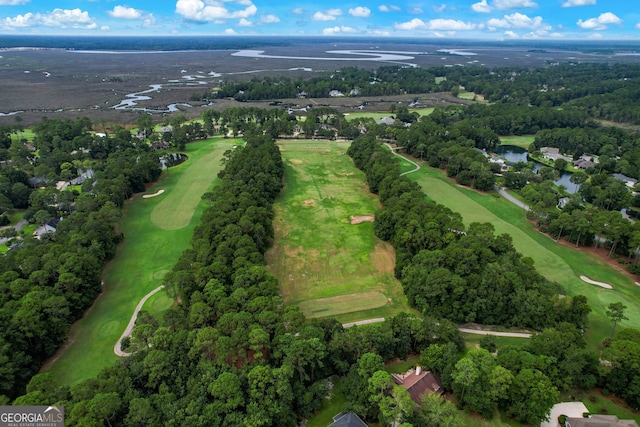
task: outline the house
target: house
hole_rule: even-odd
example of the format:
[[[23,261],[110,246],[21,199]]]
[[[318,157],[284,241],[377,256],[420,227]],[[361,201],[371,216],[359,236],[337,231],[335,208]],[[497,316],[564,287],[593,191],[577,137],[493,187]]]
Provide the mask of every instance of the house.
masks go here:
[[[377,121],[376,119],[376,122],[377,124],[392,125],[395,123],[395,119],[391,117],[385,117]]]
[[[413,401],[421,405],[422,396],[428,393],[435,393],[439,395],[444,392],[443,386],[438,377],[430,371],[423,371],[419,365],[415,369],[411,369],[404,374],[391,374],[392,378],[395,383],[404,387],[407,389]]]
[[[564,209],[566,205],[570,202],[571,199],[568,197],[563,197],[559,199],[557,204],[557,208],[562,209]]]
[[[552,160],[563,159],[567,161],[567,162],[571,162],[572,161],[572,157],[565,156],[560,153],[558,148],[552,147],[541,147],[539,151],[543,154],[543,158]]]
[[[352,411],[345,413],[341,413],[333,417],[333,423],[327,427],[367,427],[367,424],[358,417],[359,416]]]
[[[341,92],[337,90],[332,90],[329,92],[329,96],[332,97],[341,97],[345,95]]]
[[[60,219],[55,218],[50,220],[46,223],[38,228],[33,232],[33,236],[37,239],[41,239],[43,236],[50,235],[55,233],[57,229],[57,225],[60,221]]]
[[[587,169],[595,166],[595,163],[590,160],[586,160],[582,158],[579,159],[573,162],[573,165],[577,168],[582,170],[586,170]]]
[[[565,427],[639,427],[637,422],[634,420],[620,420],[617,416],[611,415],[590,415],[586,418],[566,418]]]
[[[95,174],[93,170],[92,169],[84,170],[78,169],[77,173],[78,171],[79,176],[68,183],[71,185],[81,185],[85,181],[88,179],[94,178]]]
[[[619,173],[615,173],[614,172],[613,177],[621,181],[628,187],[633,188],[637,184],[637,180]]]

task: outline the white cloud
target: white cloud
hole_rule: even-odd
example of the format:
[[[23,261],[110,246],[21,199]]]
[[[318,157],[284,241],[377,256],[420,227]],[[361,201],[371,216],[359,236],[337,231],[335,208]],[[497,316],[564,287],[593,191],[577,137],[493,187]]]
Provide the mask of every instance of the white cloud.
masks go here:
[[[397,30],[406,31],[410,31],[420,29],[426,29],[426,25],[422,20],[418,18],[415,18],[410,21],[398,24],[395,24],[394,27]]]
[[[122,6],[117,4],[112,11],[108,11],[108,14],[113,17],[123,19],[139,19],[142,15],[142,11],[129,7]]]
[[[384,12],[399,11],[402,9],[398,6],[394,5],[383,5],[385,4],[378,6],[379,11]]]
[[[493,0],[493,6],[500,10],[505,10],[519,8],[537,8],[538,4],[530,0]]]
[[[376,36],[388,36],[391,34],[387,31],[379,30],[372,30],[368,32],[368,34]]]
[[[250,21],[245,18],[241,18],[238,23],[238,26],[243,27],[252,27],[254,26],[253,22]]]
[[[599,33],[593,33],[587,37],[588,39],[599,40],[603,38],[603,35]]]
[[[336,19],[336,17],[342,15],[342,13],[341,9],[330,9],[324,12],[320,11],[319,11],[315,13],[311,18],[315,21],[331,21]]]
[[[156,20],[153,14],[148,14],[144,19],[143,23],[143,27],[150,28],[150,27],[154,27],[156,23]]]
[[[446,9],[447,5],[445,4],[440,4],[442,5],[438,6],[433,5],[432,8],[435,11],[433,12],[439,13],[443,12]]]
[[[101,26],[100,30],[103,31],[110,31],[110,27],[105,25],[106,26]]]
[[[295,14],[300,14],[304,13],[304,9],[299,7],[295,8],[291,11]]]
[[[477,27],[474,24],[466,23],[462,21],[449,19],[435,19],[425,22],[418,18],[415,18],[410,21],[394,25],[394,29],[402,31],[422,30],[443,31],[452,31],[471,30]]]
[[[31,0],[0,0],[0,5],[19,5],[28,3]]]
[[[475,28],[474,24],[464,22],[459,20],[447,19],[435,19],[428,21],[427,25],[429,30],[459,31],[462,30],[471,30]]]
[[[475,3],[471,6],[473,11],[480,13],[489,13],[492,11],[492,7],[487,3],[487,0],[482,0],[481,2]]]
[[[277,16],[273,14],[268,14],[260,17],[260,23],[265,24],[279,23],[281,19]]]
[[[247,18],[253,16],[257,13],[257,7],[249,0],[226,0],[221,1],[217,0],[177,0],[176,5],[176,13],[180,15],[187,20],[203,22],[213,21],[221,22],[227,19],[232,19]],[[231,11],[226,5],[235,6]]]
[[[2,28],[6,28],[8,29],[29,27],[35,25],[36,25],[36,19],[32,13],[27,13],[23,15],[18,15],[14,18],[8,17],[4,18],[1,22],[2,22]]]
[[[422,14],[425,12],[419,7],[410,7],[409,9],[408,7],[408,12],[411,14]]]
[[[596,0],[567,0],[566,2],[562,4],[562,7],[577,7],[590,5],[594,5],[596,4]]]
[[[370,9],[366,7],[359,6],[355,8],[350,8],[348,11],[351,16],[365,18],[369,17],[371,15],[371,11]]]
[[[635,27],[636,29],[640,29],[640,22],[636,24]]]
[[[236,35],[237,33],[234,29],[230,28],[228,28],[224,30],[224,34],[227,35]]]
[[[606,26],[610,24],[621,24],[622,20],[617,16],[610,12],[606,12],[595,18],[591,18],[584,21],[581,19],[577,21],[577,25],[582,29],[597,30],[602,30],[607,28]]]
[[[504,33],[505,36],[512,39],[519,38],[519,35],[516,33],[510,30],[506,31]]]
[[[510,15],[505,15],[502,19],[494,18],[487,21],[487,25],[489,29],[494,30],[497,28],[513,28],[524,29],[545,30],[547,31],[551,29],[550,25],[544,23],[541,16],[534,17],[532,18],[524,14],[518,13],[514,13]]]
[[[61,9],[57,8],[47,14],[41,15],[41,20],[43,25],[47,26],[67,28],[80,28],[93,29],[97,28],[97,25],[89,15],[89,13],[78,8],[72,9]]]
[[[355,33],[358,31],[357,30],[351,27],[345,26],[334,26],[336,27],[331,27],[323,29],[322,33],[324,34],[322,35],[333,35],[343,33]]]

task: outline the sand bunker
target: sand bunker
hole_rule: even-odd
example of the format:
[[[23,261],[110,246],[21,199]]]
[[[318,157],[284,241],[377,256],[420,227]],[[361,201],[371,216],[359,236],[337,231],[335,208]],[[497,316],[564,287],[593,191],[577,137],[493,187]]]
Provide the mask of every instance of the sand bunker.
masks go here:
[[[583,275],[579,278],[583,281],[587,283],[602,287],[608,289],[613,289],[612,285],[611,285],[607,283],[595,281],[590,279],[586,276]]]
[[[306,207],[315,207],[317,204],[315,200],[313,199],[303,200],[303,206]]]
[[[365,222],[374,222],[374,217],[373,215],[369,215],[359,216],[352,215],[351,217],[350,215],[350,224],[355,225],[355,224],[359,224]]]
[[[156,192],[157,193],[150,194],[146,194],[142,196],[145,199],[155,197],[165,192],[165,190],[163,189],[161,189]]]

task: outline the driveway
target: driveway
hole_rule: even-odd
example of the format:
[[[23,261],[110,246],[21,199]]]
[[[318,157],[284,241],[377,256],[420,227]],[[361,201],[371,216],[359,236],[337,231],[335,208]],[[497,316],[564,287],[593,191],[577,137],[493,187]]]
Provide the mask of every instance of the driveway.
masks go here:
[[[562,402],[564,403],[559,403],[553,406],[551,411],[550,420],[547,422],[542,422],[539,427],[558,427],[558,417],[563,414],[569,417],[573,417],[582,418],[584,412],[589,412],[585,405],[581,402]]]

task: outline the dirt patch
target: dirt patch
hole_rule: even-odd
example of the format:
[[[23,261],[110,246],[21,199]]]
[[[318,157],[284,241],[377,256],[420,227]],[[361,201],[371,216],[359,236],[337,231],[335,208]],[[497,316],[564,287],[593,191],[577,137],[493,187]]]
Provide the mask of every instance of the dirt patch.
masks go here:
[[[307,199],[309,200],[305,200],[302,202],[304,207],[315,207],[317,206],[317,202],[313,199]]]
[[[305,163],[302,160],[298,159],[289,159],[288,162],[295,165],[299,165]]]
[[[374,252],[370,254],[372,264],[379,273],[386,274],[393,274],[396,260],[395,251],[392,245],[388,242],[379,241],[374,248]]]
[[[375,217],[372,215],[367,215],[357,216],[354,215],[350,216],[350,224],[355,225],[355,224],[359,224],[365,222],[374,222]]]

